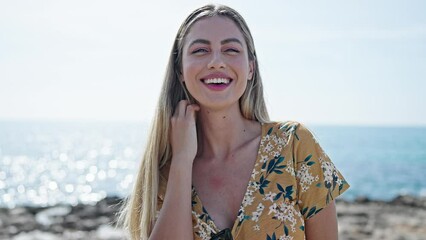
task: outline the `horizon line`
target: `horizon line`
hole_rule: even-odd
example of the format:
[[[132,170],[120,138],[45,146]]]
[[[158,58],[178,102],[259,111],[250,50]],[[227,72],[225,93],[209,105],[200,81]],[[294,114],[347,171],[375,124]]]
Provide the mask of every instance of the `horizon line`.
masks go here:
[[[13,123],[11,122],[20,123],[30,122],[35,123],[50,123],[54,122],[59,123],[100,123],[123,124],[127,123],[130,124],[151,124],[153,118],[149,119],[90,119],[78,118],[74,119],[68,118],[67,119],[63,118],[0,118],[0,123]],[[305,125],[312,126],[325,127],[329,126],[338,127],[370,127],[409,128],[426,128],[426,123],[371,123],[339,122],[341,123],[331,122],[328,123],[320,122],[299,120],[288,119],[282,120],[283,122],[288,121],[295,121],[303,123]]]

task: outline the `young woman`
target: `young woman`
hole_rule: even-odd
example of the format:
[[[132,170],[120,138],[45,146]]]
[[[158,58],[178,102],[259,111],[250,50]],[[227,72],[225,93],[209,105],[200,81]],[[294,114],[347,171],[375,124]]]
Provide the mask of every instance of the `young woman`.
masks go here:
[[[150,136],[133,191],[126,204],[122,217],[132,239],[242,239],[293,239],[326,240],[337,239],[337,223],[334,199],[349,187],[347,183],[316,141],[311,132],[298,122],[270,122],[264,101],[262,83],[252,36],[243,18],[233,9],[220,5],[207,5],[196,10],[188,16],[181,26],[175,39]]]

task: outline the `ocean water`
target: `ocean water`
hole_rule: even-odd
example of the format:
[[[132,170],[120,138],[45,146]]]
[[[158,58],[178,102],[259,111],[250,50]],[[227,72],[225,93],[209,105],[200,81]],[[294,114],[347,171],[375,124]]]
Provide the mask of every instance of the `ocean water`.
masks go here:
[[[353,199],[359,196],[366,196],[373,199],[384,200],[389,200],[401,194],[409,194],[415,196],[426,196],[426,127],[338,127],[334,126],[320,127],[312,127],[321,144],[350,184],[351,188],[344,194],[344,198]]]
[[[62,203],[75,204],[80,203],[93,203],[108,195],[125,196],[130,192],[146,140],[148,125],[135,123],[104,123],[4,122],[0,123],[0,207],[14,207],[20,205],[47,206]],[[417,128],[330,126],[308,126],[315,134],[321,145],[350,184],[351,188],[341,197],[350,200],[362,195],[375,199],[388,200],[400,194],[409,194],[417,196],[426,196],[426,179],[424,174],[426,170],[426,128]]]

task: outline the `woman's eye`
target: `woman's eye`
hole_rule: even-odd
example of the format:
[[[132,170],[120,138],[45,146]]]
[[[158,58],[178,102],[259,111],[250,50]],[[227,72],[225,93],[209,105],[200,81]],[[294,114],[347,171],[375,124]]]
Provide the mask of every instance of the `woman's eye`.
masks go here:
[[[196,49],[191,52],[192,54],[203,53],[207,52],[207,49],[201,48],[197,49]]]
[[[233,48],[228,48],[230,49],[226,49],[225,52],[237,53],[241,52],[237,49]]]

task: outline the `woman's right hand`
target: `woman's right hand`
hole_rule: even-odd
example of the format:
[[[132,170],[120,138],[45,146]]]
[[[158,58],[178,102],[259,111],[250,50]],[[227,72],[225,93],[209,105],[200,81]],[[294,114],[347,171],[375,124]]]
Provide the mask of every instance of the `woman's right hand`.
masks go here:
[[[197,151],[196,111],[200,109],[198,105],[191,104],[186,100],[182,100],[178,104],[171,118],[170,138],[172,150],[172,157],[171,164],[167,166],[168,170],[167,185],[163,203],[149,239],[153,240],[176,239],[193,239],[192,209],[191,204],[192,192],[192,167]]]
[[[193,160],[194,160],[197,153],[197,142],[196,119],[196,112],[201,108],[195,104],[191,104],[186,100],[181,100],[178,104],[173,115],[171,119],[171,141],[173,158],[177,158],[181,160],[178,161],[188,161],[192,164]]]

